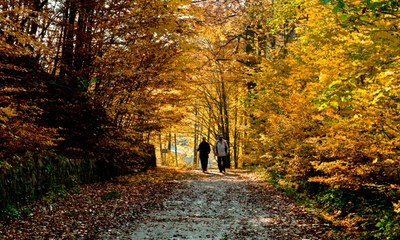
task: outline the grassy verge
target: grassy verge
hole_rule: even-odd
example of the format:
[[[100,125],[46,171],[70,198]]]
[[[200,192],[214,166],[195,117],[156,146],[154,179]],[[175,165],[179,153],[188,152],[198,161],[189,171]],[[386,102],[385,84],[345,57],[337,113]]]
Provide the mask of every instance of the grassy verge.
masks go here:
[[[333,188],[315,183],[311,183],[305,180],[293,179],[285,178],[284,174],[275,171],[252,167],[248,169],[254,172],[274,186],[282,190],[299,204],[307,207],[309,211],[330,222],[338,230],[330,236],[330,239],[356,239],[360,240],[369,239],[400,239],[400,216],[395,210],[393,203],[397,203],[400,195],[400,192],[391,192],[382,188],[364,188],[356,191],[342,188]]]

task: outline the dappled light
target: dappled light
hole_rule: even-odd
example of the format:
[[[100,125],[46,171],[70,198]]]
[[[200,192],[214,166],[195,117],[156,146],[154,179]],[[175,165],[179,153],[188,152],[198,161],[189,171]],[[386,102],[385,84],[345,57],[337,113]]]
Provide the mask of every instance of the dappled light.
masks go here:
[[[150,212],[143,215],[144,221],[137,226],[125,226],[126,233],[122,233],[120,229],[112,229],[123,239],[170,239],[176,238],[187,239],[306,239],[319,239],[330,232],[329,224],[325,224],[301,207],[296,205],[281,192],[265,184],[253,174],[239,170],[222,174],[219,174],[218,169],[211,169],[209,174],[204,174],[200,171],[192,171],[191,177],[182,179],[181,184],[174,189],[173,194],[164,201],[163,209]],[[264,201],[270,202],[272,210]],[[107,238],[112,238],[113,234],[109,234]],[[192,178],[200,175],[200,178]]]
[[[137,0],[73,0],[59,1],[37,0],[0,0],[0,239],[185,239],[400,239],[400,4],[398,0]]]

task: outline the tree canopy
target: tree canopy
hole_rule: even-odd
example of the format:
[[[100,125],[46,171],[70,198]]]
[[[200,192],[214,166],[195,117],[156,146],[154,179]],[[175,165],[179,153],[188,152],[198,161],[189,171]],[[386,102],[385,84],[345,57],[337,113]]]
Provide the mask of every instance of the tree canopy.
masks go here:
[[[117,164],[125,164],[138,156],[147,143],[156,143],[160,133],[183,132],[194,135],[193,145],[198,144],[198,137],[205,135],[212,144],[217,134],[222,133],[232,148],[229,164],[235,167],[256,164],[283,172],[288,176],[341,188],[357,189],[369,186],[382,186],[399,189],[399,69],[399,3],[395,1],[296,0],[200,1],[167,0],[137,1],[72,0],[64,1],[32,0],[21,1],[3,0],[0,4],[0,70],[2,80],[0,102],[1,143],[0,148],[1,168],[10,168],[16,156],[41,149],[53,149],[73,157],[106,159]]]

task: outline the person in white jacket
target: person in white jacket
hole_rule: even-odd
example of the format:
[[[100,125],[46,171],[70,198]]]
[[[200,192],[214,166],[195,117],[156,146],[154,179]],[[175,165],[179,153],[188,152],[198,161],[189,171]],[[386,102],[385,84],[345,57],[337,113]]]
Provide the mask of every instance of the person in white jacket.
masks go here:
[[[222,134],[220,134],[218,140],[215,142],[213,150],[215,155],[217,156],[218,167],[220,172],[226,172],[225,168],[227,159],[226,159],[229,154],[229,147],[227,141],[224,139]]]

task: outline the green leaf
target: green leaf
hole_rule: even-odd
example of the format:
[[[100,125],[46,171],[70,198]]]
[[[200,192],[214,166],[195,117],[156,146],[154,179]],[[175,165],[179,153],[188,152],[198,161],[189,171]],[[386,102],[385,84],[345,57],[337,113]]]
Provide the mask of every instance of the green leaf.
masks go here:
[[[342,2],[340,0],[336,5],[333,10],[333,13],[336,14],[342,9],[347,6]]]
[[[347,12],[355,11],[359,11],[361,9],[352,7],[348,9]]]
[[[342,21],[346,21],[348,17],[346,14],[344,14],[340,16],[340,20]]]
[[[337,14],[338,13],[340,9],[339,4],[337,4],[334,8],[332,12],[335,14]]]
[[[384,5],[386,3],[380,2],[374,2],[376,3],[369,4],[368,8],[371,9],[375,9]]]

